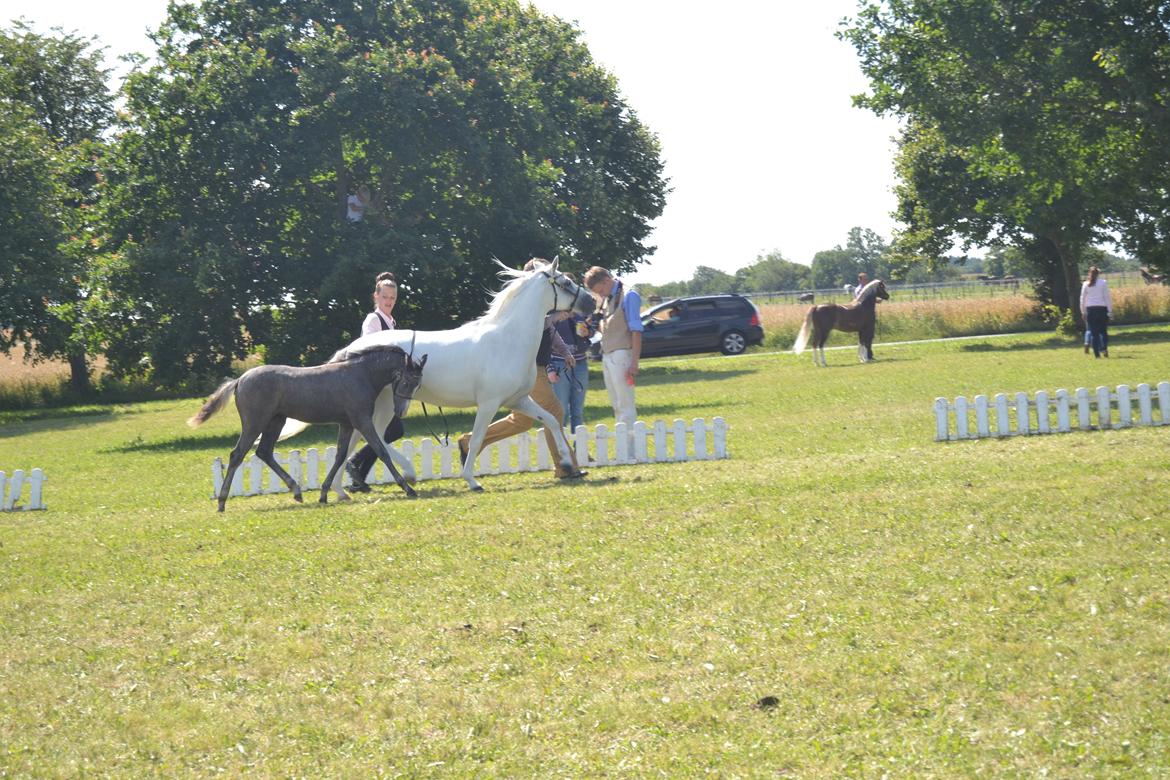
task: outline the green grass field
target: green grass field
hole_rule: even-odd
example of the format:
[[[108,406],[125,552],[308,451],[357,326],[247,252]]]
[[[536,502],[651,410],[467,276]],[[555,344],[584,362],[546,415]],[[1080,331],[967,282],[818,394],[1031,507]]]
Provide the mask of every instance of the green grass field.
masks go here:
[[[230,410],[196,432],[183,425],[202,400],[2,413],[0,469],[46,469],[48,511],[0,515],[0,777],[161,776],[369,777],[382,775],[496,777],[679,776],[772,777],[1165,776],[1170,770],[1169,427],[939,444],[934,441],[934,397],[1170,381],[1170,325],[1115,331],[1108,361],[1085,356],[1076,343],[1045,334],[877,348],[879,363],[858,365],[854,350],[830,351],[828,369],[815,369],[808,354],[646,361],[638,395],[641,420],[723,416],[730,422],[730,461],[596,468],[582,485],[559,484],[548,474],[486,476],[479,496],[457,481],[422,482],[417,502],[388,486],[346,505],[294,504],[288,495],[232,499],[221,516],[210,499],[210,463],[234,444],[238,421]],[[587,422],[612,421],[596,368]],[[307,430],[290,447],[327,446],[334,432]],[[417,439],[426,429],[413,410],[406,428]],[[451,428],[464,430],[471,416],[454,414]]]

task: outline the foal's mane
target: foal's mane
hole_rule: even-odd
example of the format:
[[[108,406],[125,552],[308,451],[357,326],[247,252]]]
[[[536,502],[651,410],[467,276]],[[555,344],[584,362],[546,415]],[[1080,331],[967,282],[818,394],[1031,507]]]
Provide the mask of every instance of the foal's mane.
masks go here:
[[[345,349],[339,350],[329,362],[346,362],[355,361],[362,358],[378,355],[382,353],[399,354],[405,357],[407,352],[397,345],[383,344],[373,344],[359,351],[355,350],[349,351]]]
[[[882,280],[876,279],[867,283],[862,289],[857,298],[857,303],[860,304],[866,302],[876,294],[879,285],[883,284]]]

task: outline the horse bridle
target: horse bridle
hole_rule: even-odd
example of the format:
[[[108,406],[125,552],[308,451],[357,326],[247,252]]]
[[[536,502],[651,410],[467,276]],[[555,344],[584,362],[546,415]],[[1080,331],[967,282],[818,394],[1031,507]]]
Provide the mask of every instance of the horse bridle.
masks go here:
[[[558,310],[559,297],[559,286],[556,281],[565,275],[558,273],[555,277],[546,270],[541,273],[544,273],[549,280],[554,292],[554,299],[553,310]],[[575,286],[576,290],[573,298],[574,305],[582,293],[582,287],[572,280],[567,280]]]

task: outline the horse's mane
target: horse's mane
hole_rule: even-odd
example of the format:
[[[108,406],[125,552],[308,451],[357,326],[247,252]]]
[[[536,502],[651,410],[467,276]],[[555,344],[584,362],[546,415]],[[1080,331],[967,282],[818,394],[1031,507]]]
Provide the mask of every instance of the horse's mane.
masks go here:
[[[860,304],[866,302],[875,295],[879,285],[883,284],[882,280],[878,279],[874,279],[866,284],[858,295],[856,303]]]
[[[492,295],[488,310],[480,319],[489,319],[499,314],[518,294],[523,281],[531,277],[533,272],[514,269],[503,264],[497,259],[493,260],[500,268],[498,276],[511,279],[502,289]],[[545,261],[537,259],[538,263],[545,263]],[[544,268],[537,268],[538,272]]]

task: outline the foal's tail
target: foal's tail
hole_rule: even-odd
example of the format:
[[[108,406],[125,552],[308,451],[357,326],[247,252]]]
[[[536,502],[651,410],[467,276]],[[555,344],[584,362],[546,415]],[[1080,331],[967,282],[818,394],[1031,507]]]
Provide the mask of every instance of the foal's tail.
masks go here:
[[[802,353],[806,347],[811,334],[813,312],[815,308],[810,308],[807,313],[803,324],[797,336],[793,346],[793,352],[798,355]]]
[[[292,418],[287,418],[278,437],[278,441],[282,441],[306,429],[311,424]]]
[[[222,408],[233,394],[239,379],[225,381],[208,400],[197,414],[187,420],[187,424],[193,428],[197,427],[214,415]]]

